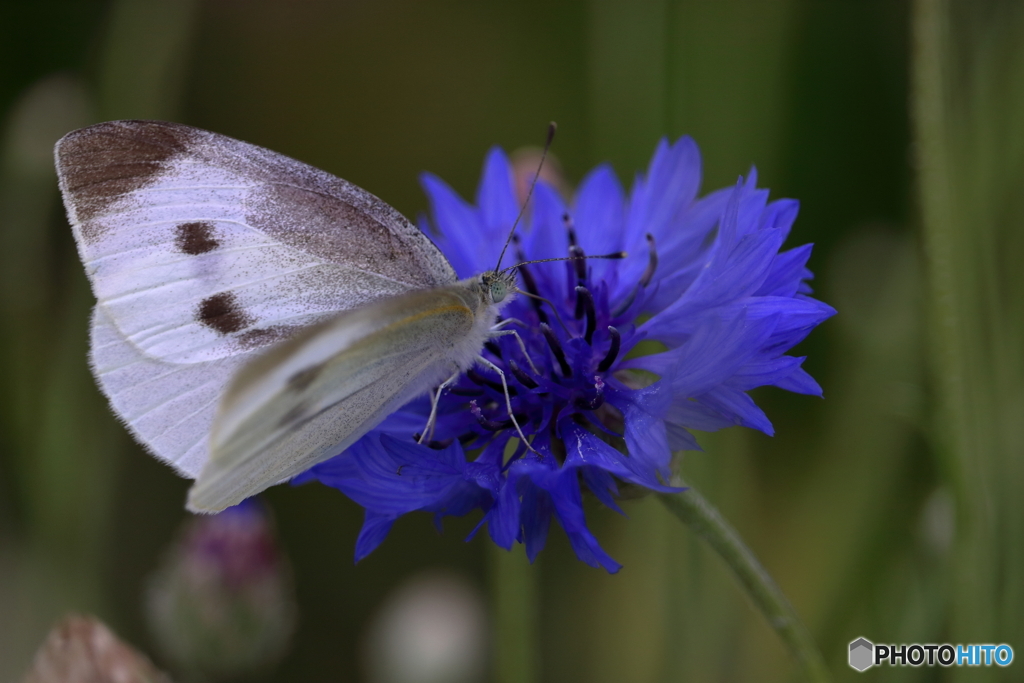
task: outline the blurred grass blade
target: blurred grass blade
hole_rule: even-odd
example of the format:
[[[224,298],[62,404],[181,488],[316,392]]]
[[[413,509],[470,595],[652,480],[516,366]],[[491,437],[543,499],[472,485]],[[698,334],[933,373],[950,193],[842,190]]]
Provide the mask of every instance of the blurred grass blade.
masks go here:
[[[3,465],[18,521],[18,537],[3,548],[0,600],[14,602],[14,614],[5,620],[19,625],[0,634],[0,679],[6,679],[24,665],[50,620],[69,608],[106,614],[107,602],[101,577],[107,552],[117,461],[129,441],[91,380],[87,362],[88,318],[92,297],[59,204],[52,158],[53,145],[64,133],[89,123],[97,109],[102,117],[172,117],[180,92],[180,82],[195,1],[165,2],[126,0],[113,3],[98,77],[100,96],[94,98],[80,82],[63,74],[43,79],[26,91],[7,122],[3,140],[0,192],[0,305],[4,325],[0,358],[3,440],[16,456]]]
[[[101,120],[128,118],[149,119],[172,119],[178,113],[197,6],[196,0],[121,0],[112,5],[97,87]]]
[[[532,683],[538,679],[539,661],[537,610],[538,590],[537,568],[528,562],[523,545],[516,543],[510,552],[492,544],[490,548],[492,568],[491,573],[494,610],[494,679],[496,683]]]
[[[950,629],[951,642],[1020,643],[1024,630],[1019,616],[1024,606],[1024,547],[1024,501],[1018,491],[1024,474],[1024,282],[1018,275],[1024,252],[1024,35],[1024,5],[1006,1],[976,3],[963,0],[917,0],[914,4],[913,99],[920,200],[930,296],[932,374],[939,401],[935,430],[944,467],[956,496],[957,521]],[[1000,673],[956,671],[954,678],[994,680]]]
[[[693,531],[709,543],[734,573],[748,596],[797,659],[808,681],[824,683],[831,680],[823,659],[814,641],[784,594],[736,532],[713,506],[693,487],[679,494],[660,494],[659,497],[668,509]],[[674,480],[673,485],[686,486],[681,480]]]

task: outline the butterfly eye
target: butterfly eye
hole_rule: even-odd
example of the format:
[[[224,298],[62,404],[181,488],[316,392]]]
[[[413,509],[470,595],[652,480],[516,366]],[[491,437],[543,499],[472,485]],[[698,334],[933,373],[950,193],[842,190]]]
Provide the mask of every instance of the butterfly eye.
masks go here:
[[[490,292],[493,303],[498,303],[504,300],[507,294],[507,284],[502,280],[499,279],[494,281],[490,285]]]

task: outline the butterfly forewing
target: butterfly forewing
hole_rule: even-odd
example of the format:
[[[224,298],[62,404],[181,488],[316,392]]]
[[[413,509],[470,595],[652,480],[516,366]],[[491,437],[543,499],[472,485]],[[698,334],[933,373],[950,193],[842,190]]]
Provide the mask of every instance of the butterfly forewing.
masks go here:
[[[237,368],[260,350],[336,313],[393,294],[454,283],[455,272],[426,236],[379,199],[341,179],[266,149],[179,124],[123,120],[89,127],[66,135],[55,148],[58,178],[78,248],[98,301],[93,326],[93,366],[98,379],[116,411],[150,450],[193,477],[206,459],[206,440],[219,394]]]
[[[98,300],[127,340],[151,357],[178,363],[205,362],[264,346],[334,312],[411,289],[451,284],[456,275],[432,243],[386,204],[349,183],[282,155],[219,135],[175,124],[130,121],[101,124],[69,134],[56,147],[58,174],[80,253]]]
[[[341,315],[301,333],[245,367],[233,381],[220,406],[212,433],[210,459],[189,495],[189,506],[196,511],[215,511],[238,502],[276,482],[290,478],[351,445],[388,414],[457,370],[451,350],[467,341],[476,323],[476,304],[465,290],[445,288],[413,292]]]

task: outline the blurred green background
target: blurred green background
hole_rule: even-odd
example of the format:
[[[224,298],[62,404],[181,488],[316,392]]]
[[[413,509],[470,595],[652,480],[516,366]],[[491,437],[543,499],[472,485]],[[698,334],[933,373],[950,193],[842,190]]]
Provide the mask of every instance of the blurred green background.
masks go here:
[[[51,159],[53,141],[72,128],[114,118],[169,118],[240,138],[304,160],[365,187],[412,218],[427,207],[416,176],[429,169],[472,197],[485,151],[495,143],[509,150],[541,143],[547,120],[560,123],[554,152],[571,183],[598,162],[611,161],[625,182],[645,166],[659,136],[694,135],[704,154],[706,191],[731,183],[756,163],[762,186],[803,203],[789,245],[813,242],[816,295],[841,311],[798,349],[825,390],[826,401],[769,390],[755,395],[777,428],[776,438],[736,429],[701,437],[707,452],[686,454],[683,471],[741,532],[803,616],[838,681],[859,676],[846,665],[847,643],[861,635],[875,642],[1009,643],[1024,654],[1024,342],[1024,4],[1010,1],[734,0],[443,2],[420,0],[207,0],[35,2],[0,2],[0,618],[0,680],[18,680],[53,620],[68,610],[92,612],[161,663],[140,608],[146,582],[182,520],[186,482],[143,453],[111,416],[85,362],[90,295],[58,197]],[[716,556],[653,499],[626,502],[627,520],[594,504],[588,518],[603,546],[626,567],[614,577],[579,563],[558,530],[536,564],[535,681],[788,681],[800,678],[796,665]],[[496,553],[482,536],[464,543],[477,518],[450,521],[439,536],[425,514],[402,519],[384,545],[356,567],[351,559],[362,510],[334,490],[313,486],[274,488],[265,496],[294,569],[300,624],[287,658],[260,681],[372,681],[366,634],[388,596],[424,572],[454,577],[491,613]],[[878,680],[1021,680],[1017,661],[1007,669],[882,668],[868,672]],[[492,667],[485,680],[511,680],[520,674]]]

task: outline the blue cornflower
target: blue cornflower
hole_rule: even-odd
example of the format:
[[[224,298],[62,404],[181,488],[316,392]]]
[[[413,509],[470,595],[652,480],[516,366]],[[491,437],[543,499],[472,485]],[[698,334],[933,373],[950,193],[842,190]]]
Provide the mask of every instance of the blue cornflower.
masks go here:
[[[698,198],[702,162],[695,142],[686,136],[673,144],[661,141],[645,175],[638,176],[627,197],[609,166],[600,166],[585,178],[570,205],[549,185],[538,182],[527,219],[514,243],[517,261],[626,251],[624,260],[580,260],[524,265],[518,269],[520,289],[541,298],[519,296],[502,310],[506,329],[516,329],[526,349],[512,336],[495,337],[483,354],[507,373],[515,419],[532,442],[530,451],[520,442],[508,414],[499,377],[483,367],[467,371],[440,399],[437,423],[429,447],[415,442],[430,409],[426,397],[407,404],[345,453],[310,470],[300,480],[316,479],[340,490],[366,509],[366,520],[355,547],[358,561],[381,543],[399,515],[418,510],[433,512],[438,525],[443,515],[463,515],[479,507],[491,538],[504,549],[522,541],[531,561],[544,546],[552,516],[561,524],[580,560],[615,573],[621,566],[605,553],[587,526],[582,507],[582,486],[615,511],[620,482],[668,493],[672,452],[700,449],[690,430],[712,431],[739,424],[772,434],[771,422],[745,392],[767,384],[804,394],[821,395],[820,387],[801,367],[804,358],[784,355],[835,310],[808,296],[810,244],[779,252],[799,209],[796,200],[768,201],[768,191],[756,188],[756,170],[735,185]],[[509,160],[499,148],[489,152],[474,207],[429,173],[421,178],[432,206],[432,219],[420,221],[463,279],[492,268],[520,208]],[[659,342],[654,353],[630,355],[640,341]]]

